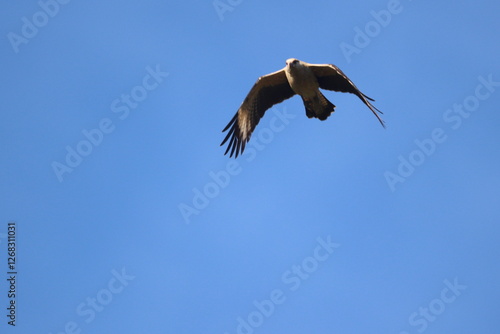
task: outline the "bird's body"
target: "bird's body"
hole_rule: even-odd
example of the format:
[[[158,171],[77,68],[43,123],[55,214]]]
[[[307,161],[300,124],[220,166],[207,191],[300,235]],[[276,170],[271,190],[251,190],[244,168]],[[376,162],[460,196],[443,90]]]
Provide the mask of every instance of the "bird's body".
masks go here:
[[[324,121],[334,110],[335,106],[325,98],[323,94],[319,90],[319,83],[313,71],[306,65],[308,64],[292,58],[287,60],[285,70],[286,77],[290,86],[295,93],[301,96],[306,110],[306,116],[309,118],[316,117]]]
[[[295,93],[305,98],[312,98],[316,96],[319,89],[319,85],[315,75],[314,74],[311,69],[298,60],[294,59],[288,59],[286,63],[285,72],[286,77],[290,86]]]
[[[382,113],[369,102],[373,100],[359,91],[349,78],[336,66],[327,64],[310,64],[291,57],[286,62],[286,67],[276,72],[260,77],[254,85],[236,114],[223,131],[231,129],[221,144],[222,145],[229,139],[231,139],[225,153],[226,154],[231,150],[230,156],[237,156],[242,153],[254,129],[267,109],[280,102],[291,97],[296,94],[301,96],[305,107],[307,118],[315,117],[321,120],[326,120],[336,107],[322,94],[319,88],[355,94],[365,103],[378,119],[381,124],[385,126],[377,112]]]

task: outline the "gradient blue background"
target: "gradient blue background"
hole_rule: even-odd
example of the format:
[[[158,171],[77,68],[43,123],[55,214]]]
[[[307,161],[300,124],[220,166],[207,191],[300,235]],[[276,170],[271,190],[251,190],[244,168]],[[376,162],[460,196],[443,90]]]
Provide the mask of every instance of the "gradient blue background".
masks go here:
[[[237,319],[257,310],[252,302],[269,299],[271,291],[279,288],[287,299],[253,333],[417,333],[424,328],[410,324],[409,317],[440,297],[446,279],[468,287],[423,331],[427,333],[497,333],[500,323],[498,254],[500,250],[499,86],[456,130],[442,118],[448,108],[474,94],[480,76],[500,81],[499,1],[400,1],[401,11],[349,61],[341,51],[341,43],[354,44],[355,30],[374,20],[369,11],[386,9],[388,1],[313,2],[267,1],[242,1],[219,17],[211,0],[174,2],[74,1],[60,6],[59,12],[15,53],[6,34],[21,33],[23,15],[30,19],[40,8],[36,1],[4,3],[0,16],[0,55],[2,108],[0,127],[0,259],[1,277],[6,277],[6,235],[8,221],[18,222],[18,317],[15,329],[6,324],[7,286],[3,278],[0,287],[0,332],[5,333],[60,333],[72,320],[83,333],[237,333]],[[335,63],[384,111],[386,131],[355,96],[332,92],[324,93],[338,108],[326,122],[307,119],[300,98],[295,97],[274,108],[297,116],[250,161],[244,156],[238,159],[240,173],[186,224],[178,205],[193,205],[194,189],[202,189],[212,181],[209,173],[225,170],[229,160],[220,146],[222,131],[258,77],[282,68],[289,56],[313,63]],[[64,161],[68,145],[74,148],[84,137],[81,130],[95,129],[103,118],[110,118],[116,128],[60,183],[50,164]],[[397,171],[400,155],[407,158],[417,147],[414,141],[428,139],[435,128],[442,128],[448,138],[392,192],[383,174]],[[158,66],[170,75],[121,121],[110,104],[142,83],[148,68]],[[318,238],[328,238],[341,245],[293,292],[281,277],[285,272],[314,254]],[[77,306],[106,289],[116,269],[135,277],[89,324],[76,311]],[[268,112],[255,132],[267,128],[274,115]]]

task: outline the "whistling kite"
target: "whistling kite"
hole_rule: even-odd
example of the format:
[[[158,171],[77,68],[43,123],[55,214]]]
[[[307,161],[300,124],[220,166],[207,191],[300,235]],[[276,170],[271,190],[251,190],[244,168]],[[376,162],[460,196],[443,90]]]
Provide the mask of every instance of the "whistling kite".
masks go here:
[[[306,115],[309,118],[315,117],[321,120],[326,120],[336,107],[320,92],[319,88],[335,91],[352,93],[359,97],[373,113],[385,128],[384,122],[376,112],[383,113],[369,102],[374,100],[362,93],[354,84],[337,66],[329,64],[310,64],[291,57],[286,62],[286,67],[278,71],[261,77],[257,80],[235,115],[222,132],[230,129],[221,146],[230,139],[225,155],[230,151],[230,157],[237,156],[244,151],[245,145],[250,139],[252,133],[267,109],[297,94],[301,96],[305,107]]]

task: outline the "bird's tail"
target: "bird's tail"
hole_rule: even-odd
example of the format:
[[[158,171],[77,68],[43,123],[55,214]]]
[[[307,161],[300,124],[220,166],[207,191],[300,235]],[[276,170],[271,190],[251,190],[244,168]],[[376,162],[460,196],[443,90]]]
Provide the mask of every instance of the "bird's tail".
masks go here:
[[[335,105],[330,102],[319,90],[318,93],[315,97],[308,99],[302,97],[306,112],[306,116],[309,118],[315,117],[323,121],[327,119],[335,109]]]

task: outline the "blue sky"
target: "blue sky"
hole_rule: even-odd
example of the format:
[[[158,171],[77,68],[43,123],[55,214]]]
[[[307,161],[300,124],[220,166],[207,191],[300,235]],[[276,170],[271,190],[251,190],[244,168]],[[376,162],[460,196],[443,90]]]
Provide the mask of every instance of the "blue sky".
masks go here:
[[[2,104],[0,182],[0,245],[1,273],[0,296],[2,333],[368,333],[496,333],[499,326],[500,176],[499,142],[500,62],[498,2],[352,1],[348,3],[226,0],[169,2],[69,1],[43,0],[5,4],[1,14],[0,55]],[[258,76],[279,70],[291,56],[312,63],[334,63],[384,112],[385,130],[356,96],[326,91],[326,95],[338,108],[326,122],[307,118],[300,98],[294,97],[268,111],[258,126],[244,155],[235,160],[223,155],[221,128],[231,119]],[[16,299],[8,298],[7,223],[16,221]],[[12,299],[16,304],[16,327],[9,325],[6,309]]]

